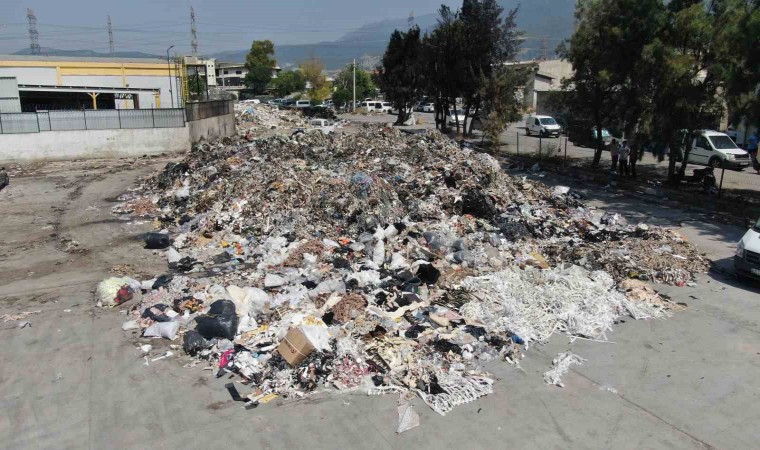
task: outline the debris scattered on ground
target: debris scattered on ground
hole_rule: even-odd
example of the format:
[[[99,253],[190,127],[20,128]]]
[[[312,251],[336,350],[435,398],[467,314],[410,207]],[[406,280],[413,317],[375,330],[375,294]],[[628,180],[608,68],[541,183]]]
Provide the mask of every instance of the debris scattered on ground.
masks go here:
[[[548,371],[544,373],[544,379],[547,384],[554,385],[560,387],[565,387],[561,380],[562,376],[567,373],[571,365],[582,365],[586,360],[570,352],[566,352],[564,353],[560,353],[552,362],[552,368]]]
[[[0,315],[0,319],[2,319],[4,323],[6,323],[14,321],[18,321],[26,318],[32,315],[39,314],[41,313],[41,310],[37,310],[33,311],[27,311],[16,314],[4,314]]]
[[[219,377],[234,373],[246,384],[246,407],[256,407],[274,396],[300,397],[319,390],[363,391],[369,394],[414,393],[439,414],[493,392],[493,379],[482,366],[496,359],[518,364],[531,344],[547,341],[554,333],[604,341],[618,318],[657,319],[671,315],[671,303],[659,296],[643,295],[641,285],[620,285],[625,279],[686,283],[707,269],[707,263],[685,239],[665,228],[625,223],[620,216],[585,206],[570,192],[504,174],[495,158],[460,146],[434,130],[409,135],[390,128],[363,126],[355,135],[311,133],[250,139],[250,135],[195,146],[182,162],[172,163],[129,195],[114,211],[153,211],[157,229],[168,230],[167,273],[145,281],[110,277],[97,288],[102,305],[120,304],[119,291],[132,290],[137,298],[125,304],[129,318],[122,329],[182,342],[185,353],[211,367]],[[565,366],[580,360],[568,357],[557,361],[547,379],[558,384]],[[398,430],[415,421],[404,413]],[[255,104],[251,111],[265,111],[274,112]]]

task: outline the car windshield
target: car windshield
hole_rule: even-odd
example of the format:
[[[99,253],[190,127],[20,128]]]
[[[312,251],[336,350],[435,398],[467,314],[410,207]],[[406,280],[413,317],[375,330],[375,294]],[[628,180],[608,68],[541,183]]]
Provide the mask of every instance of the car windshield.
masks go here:
[[[715,149],[723,150],[724,149],[736,149],[738,148],[734,142],[727,136],[709,136],[709,139]]]
[[[551,118],[543,118],[539,120],[542,125],[556,125],[557,123],[555,119]]]

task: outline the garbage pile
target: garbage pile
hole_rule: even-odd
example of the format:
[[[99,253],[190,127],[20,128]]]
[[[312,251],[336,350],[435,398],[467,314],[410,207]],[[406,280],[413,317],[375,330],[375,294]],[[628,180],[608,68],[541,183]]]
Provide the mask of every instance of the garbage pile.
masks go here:
[[[302,114],[295,110],[281,109],[275,106],[262,103],[255,104],[247,103],[236,103],[234,106],[236,122],[239,131],[243,136],[253,133],[280,128],[294,128],[306,126],[306,121]]]
[[[182,162],[169,164],[116,208],[116,213],[149,213],[159,222],[163,237],[152,234],[145,239],[151,248],[164,248],[169,271],[151,280],[105,279],[97,291],[101,304],[127,306],[131,318],[122,328],[144,335],[182,340],[185,353],[213,367],[220,376],[235,372],[251,391],[239,397],[251,408],[276,396],[299,397],[318,390],[415,393],[439,414],[492,392],[493,380],[481,365],[496,359],[518,364],[527,348],[558,333],[603,340],[618,318],[667,318],[674,306],[640,280],[690,283],[708,264],[685,239],[666,229],[639,224],[626,224],[618,217],[583,205],[569,192],[505,174],[496,159],[457,144],[434,130],[414,135],[366,125],[355,134],[326,135],[313,133],[197,145]]]

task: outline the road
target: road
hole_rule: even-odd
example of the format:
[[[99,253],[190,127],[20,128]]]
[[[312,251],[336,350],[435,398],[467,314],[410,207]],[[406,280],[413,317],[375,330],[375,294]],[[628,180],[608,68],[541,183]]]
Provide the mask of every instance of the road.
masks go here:
[[[93,291],[96,283],[121,265],[152,275],[166,270],[161,256],[143,248],[136,237],[152,225],[110,214],[115,198],[167,161],[150,159],[43,164],[13,178],[11,186],[0,193],[0,314],[40,310],[27,318],[32,327],[18,329],[13,322],[2,324],[0,379],[0,438],[7,449],[48,448],[315,448],[645,448],[754,448],[760,440],[760,391],[755,378],[760,365],[760,289],[756,283],[738,283],[730,274],[730,257],[743,229],[711,223],[702,217],[617,194],[591,190],[583,191],[591,202],[628,216],[632,220],[674,226],[712,259],[720,270],[702,276],[697,287],[659,287],[676,301],[689,304],[686,310],[665,321],[625,321],[609,337],[615,344],[553,338],[549,344],[531,347],[519,368],[495,360],[487,366],[497,379],[495,393],[441,417],[415,399],[422,426],[396,436],[396,396],[319,395],[296,401],[278,400],[248,412],[231,401],[223,386],[227,381],[197,367],[182,367],[191,360],[182,357],[145,364],[136,343],[119,329],[125,317],[116,309],[94,308]],[[584,366],[576,366],[563,378],[565,389],[545,385],[541,376],[558,352],[569,350],[589,360]],[[568,181],[544,174],[543,182],[564,184]]]

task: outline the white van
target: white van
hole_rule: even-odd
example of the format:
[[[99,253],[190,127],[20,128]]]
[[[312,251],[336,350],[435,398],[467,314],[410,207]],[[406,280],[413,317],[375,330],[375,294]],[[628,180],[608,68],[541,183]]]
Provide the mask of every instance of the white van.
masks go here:
[[[311,101],[307,100],[299,100],[295,102],[295,108],[306,108],[311,107]]]
[[[526,120],[525,128],[526,130],[526,135],[536,134],[542,137],[559,137],[561,132],[561,127],[554,118],[550,116],[540,115],[530,115]]]
[[[360,105],[360,109],[364,112],[371,113],[390,113],[392,106],[391,102],[373,101],[375,100],[369,101],[364,100]]]
[[[738,243],[734,258],[734,266],[737,273],[740,277],[751,277],[760,280],[760,219],[758,219],[754,226],[748,230],[739,243]]]
[[[688,162],[692,164],[708,165],[714,168],[731,168],[741,170],[747,167],[752,163],[749,154],[745,151],[739,148],[731,138],[724,133],[708,130],[703,130],[694,138],[691,151],[689,155]]]

